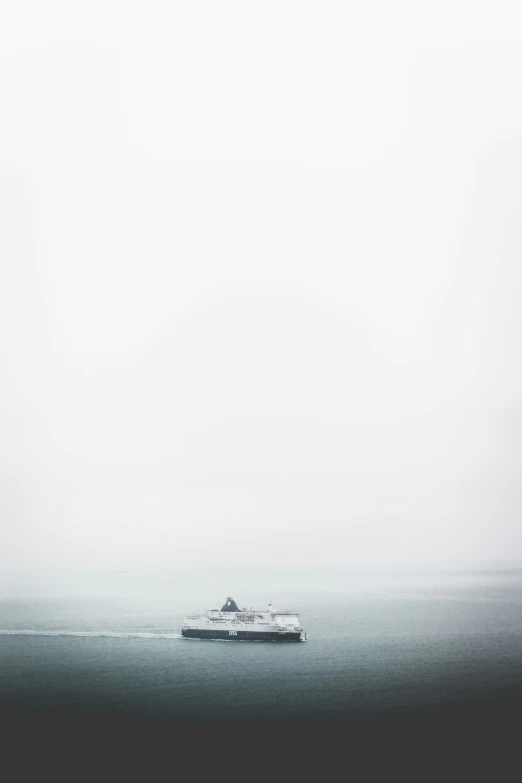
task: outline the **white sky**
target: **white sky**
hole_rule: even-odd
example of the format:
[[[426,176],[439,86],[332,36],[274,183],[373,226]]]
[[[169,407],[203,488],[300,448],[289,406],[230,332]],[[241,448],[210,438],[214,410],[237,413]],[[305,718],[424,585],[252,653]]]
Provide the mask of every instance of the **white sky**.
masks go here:
[[[143,573],[235,565],[299,567],[522,559],[522,363],[520,357],[522,274],[522,6],[516,2],[206,2],[28,2],[11,0],[3,9],[0,27],[0,310],[2,353],[0,396],[1,582]]]

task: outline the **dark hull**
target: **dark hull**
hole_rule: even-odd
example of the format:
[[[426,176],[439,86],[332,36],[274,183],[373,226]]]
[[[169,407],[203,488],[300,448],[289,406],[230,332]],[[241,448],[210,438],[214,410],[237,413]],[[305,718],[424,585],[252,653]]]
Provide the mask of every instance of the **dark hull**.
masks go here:
[[[230,635],[229,631],[222,630],[190,629],[186,630],[182,628],[182,636],[186,638],[191,638],[213,640],[248,641],[294,642],[302,641],[300,632],[289,632],[285,633],[273,632],[264,632],[244,631],[238,630],[235,635]]]

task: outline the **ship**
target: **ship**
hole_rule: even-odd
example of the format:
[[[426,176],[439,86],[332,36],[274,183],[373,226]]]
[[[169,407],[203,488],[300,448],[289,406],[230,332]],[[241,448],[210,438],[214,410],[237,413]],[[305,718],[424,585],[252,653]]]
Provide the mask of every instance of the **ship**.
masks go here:
[[[232,597],[228,597],[221,610],[215,609],[199,614],[190,615],[185,617],[182,626],[182,636],[186,638],[215,640],[246,641],[296,642],[306,641],[306,634],[299,625],[299,612],[289,611],[279,611],[270,603],[266,606],[266,610],[240,609]]]

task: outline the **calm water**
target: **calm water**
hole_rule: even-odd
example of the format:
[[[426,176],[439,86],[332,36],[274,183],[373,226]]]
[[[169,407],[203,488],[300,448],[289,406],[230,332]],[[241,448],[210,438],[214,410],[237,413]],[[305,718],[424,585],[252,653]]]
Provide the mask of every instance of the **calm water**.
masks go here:
[[[341,717],[499,698],[522,701],[522,572],[433,574],[419,578],[341,583],[337,588],[295,593],[282,591],[274,599],[278,608],[298,608],[309,642],[292,645],[269,643],[212,642],[180,639],[180,624],[185,613],[221,605],[222,596],[205,602],[148,598],[144,600],[66,600],[0,601],[0,690],[2,703],[43,708],[54,707],[187,720],[294,719]],[[239,604],[256,603],[237,593]]]

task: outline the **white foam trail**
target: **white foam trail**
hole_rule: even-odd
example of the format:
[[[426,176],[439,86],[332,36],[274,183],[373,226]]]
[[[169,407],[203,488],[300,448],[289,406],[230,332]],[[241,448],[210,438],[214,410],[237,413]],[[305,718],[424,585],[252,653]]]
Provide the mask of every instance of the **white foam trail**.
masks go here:
[[[90,631],[69,631],[51,630],[47,631],[26,629],[6,630],[0,629],[0,635],[7,635],[18,636],[22,635],[33,636],[53,636],[60,637],[64,636],[83,637],[93,637],[98,638],[102,637],[117,638],[141,638],[164,639],[175,639],[182,638],[182,634],[176,633],[169,634],[165,633],[133,632]]]

